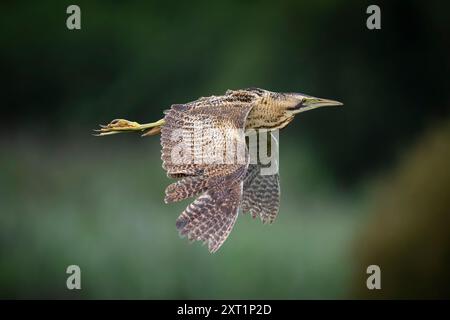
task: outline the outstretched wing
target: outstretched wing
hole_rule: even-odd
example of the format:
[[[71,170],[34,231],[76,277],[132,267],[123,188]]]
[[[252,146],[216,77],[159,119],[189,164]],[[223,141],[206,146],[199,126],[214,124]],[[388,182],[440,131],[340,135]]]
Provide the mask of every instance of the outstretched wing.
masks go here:
[[[272,223],[275,219],[279,210],[280,198],[279,173],[268,175],[261,174],[261,165],[257,164],[250,164],[247,173],[247,175],[244,181],[243,190],[243,195],[241,205],[241,209],[243,213],[249,213],[254,217],[259,216],[263,223]]]
[[[244,127],[247,116],[252,107],[248,104],[225,105],[218,107],[210,104],[192,105],[173,105],[170,110],[166,110],[165,123],[161,131],[161,138],[163,167],[169,176],[175,178],[201,175],[209,177],[233,172],[246,162],[245,153],[245,141]]]
[[[219,106],[205,99],[198,103],[172,106],[166,113],[165,124],[162,128],[161,135],[163,168],[167,171],[168,176],[182,179],[167,187],[165,201],[170,202],[182,200],[189,197],[200,195],[197,199],[184,210],[177,220],[176,226],[181,235],[185,235],[191,240],[198,240],[207,243],[210,251],[214,252],[218,250],[228,236],[237,217],[239,205],[242,198],[242,188],[248,165],[248,156],[245,145],[245,122],[252,105],[248,103],[223,103]]]
[[[243,186],[243,195],[241,205],[241,209],[242,213],[250,213],[254,218],[258,216],[264,223],[272,223],[278,214],[280,201],[280,189],[278,169],[278,142],[273,133],[269,133],[267,149],[259,150],[262,146],[261,144],[266,142],[261,142],[262,134],[259,135],[259,145],[250,144],[249,147],[251,156],[253,157],[247,171]],[[270,153],[271,157],[266,165],[262,165],[261,162],[256,159],[256,155],[265,152]]]
[[[176,221],[176,226],[182,236],[187,236],[189,240],[194,241],[194,240],[201,241],[208,244],[208,248],[210,252],[216,252],[227,238],[233,227],[238,215],[239,205],[241,201],[243,184],[241,171],[246,171],[244,166],[239,171],[229,176],[225,184],[216,186],[209,189],[186,208]]]

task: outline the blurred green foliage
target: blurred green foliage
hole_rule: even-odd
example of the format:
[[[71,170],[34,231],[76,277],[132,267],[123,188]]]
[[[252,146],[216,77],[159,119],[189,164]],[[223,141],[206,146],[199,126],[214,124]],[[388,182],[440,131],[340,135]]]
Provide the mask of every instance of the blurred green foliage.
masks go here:
[[[82,30],[70,32],[65,25],[67,7],[74,1],[1,1],[0,52],[2,122],[0,136],[0,297],[113,298],[339,298],[351,295],[368,261],[353,253],[362,232],[374,232],[373,214],[382,216],[387,209],[374,210],[370,204],[389,195],[372,195],[379,176],[390,176],[394,166],[408,161],[408,151],[424,133],[449,117],[450,26],[448,22],[448,1],[385,1],[379,3],[382,11],[382,30],[370,31],[365,27],[367,1],[200,1],[178,2],[154,1],[75,1],[82,11]],[[207,95],[222,94],[225,90],[253,86],[288,92],[296,91],[345,102],[345,108],[319,110],[301,115],[280,134],[282,195],[281,214],[273,226],[265,226],[247,216],[240,217],[231,235],[219,253],[210,256],[206,249],[178,238],[174,224],[187,202],[166,206],[162,200],[165,186],[170,182],[160,167],[158,138],[140,139],[134,136],[116,136],[100,139],[89,136],[91,129],[116,117],[146,122],[160,119],[163,109]],[[70,264],[79,264],[82,270],[82,292],[69,292],[65,287],[65,268]],[[413,176],[432,161],[425,158],[410,169]],[[418,286],[417,297],[429,295],[430,287]],[[406,187],[401,183],[394,183],[393,195]],[[448,260],[441,259],[438,274],[447,267]],[[425,235],[438,227],[429,222]],[[406,214],[402,225],[412,227]],[[400,289],[389,297],[403,297]],[[393,238],[385,246],[393,246],[398,240]],[[443,191],[450,191],[448,185],[442,184]],[[419,186],[424,176],[418,173]]]
[[[356,207],[345,197],[338,197],[332,188],[328,187],[319,167],[307,161],[299,162],[291,175],[286,166],[281,170],[283,194],[280,216],[274,225],[265,225],[247,215],[240,217],[230,237],[218,253],[211,255],[206,248],[179,238],[175,226],[175,219],[189,202],[164,206],[163,195],[165,187],[169,182],[159,164],[159,150],[157,141],[151,138],[135,142],[136,138],[129,136],[116,139],[70,140],[49,145],[26,137],[3,144],[13,151],[0,157],[1,181],[7,182],[1,192],[2,213],[0,217],[2,258],[0,262],[0,297],[121,298],[330,298],[343,295],[349,286],[345,281],[352,267],[346,252],[355,229]],[[66,267],[72,264],[80,265],[82,272],[82,291],[78,293],[65,289]],[[296,175],[324,183],[311,190],[307,187],[308,180],[298,181]],[[300,156],[300,151],[294,150],[280,160],[285,162],[287,156]]]
[[[450,277],[447,270],[450,265],[450,235],[449,231],[450,221],[450,172],[449,168],[450,152],[450,120],[432,129],[422,137],[412,149],[404,154],[403,160],[394,173],[378,182],[373,200],[369,224],[362,230],[357,249],[358,265],[366,266],[375,261],[383,271],[383,282],[386,284],[380,292],[369,292],[364,285],[364,271],[359,270],[354,292],[360,297],[367,298],[374,297],[388,299],[401,297],[415,299],[425,298],[436,299],[450,297]]]

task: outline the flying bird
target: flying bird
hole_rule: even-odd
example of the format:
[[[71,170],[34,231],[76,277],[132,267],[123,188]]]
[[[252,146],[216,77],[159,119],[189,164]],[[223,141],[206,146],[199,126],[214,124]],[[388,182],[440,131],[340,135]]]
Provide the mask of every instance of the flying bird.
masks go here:
[[[116,119],[97,130],[99,136],[103,136],[126,132],[139,131],[144,136],[161,134],[162,166],[166,171],[169,178],[179,179],[167,187],[165,193],[165,202],[170,203],[193,197],[197,197],[181,214],[176,221],[176,227],[182,236],[208,244],[209,252],[216,252],[228,237],[236,221],[239,211],[260,218],[263,223],[272,223],[278,214],[280,201],[280,188],[278,171],[268,174],[263,172],[264,165],[255,157],[246,134],[265,131],[270,133],[268,147],[272,150],[277,148],[277,140],[271,134],[276,130],[286,127],[298,113],[326,106],[343,106],[337,101],[314,97],[298,93],[279,93],[257,88],[236,90],[228,90],[224,95],[203,97],[189,103],[172,105],[170,109],[164,112],[164,118],[152,123],[143,124],[123,119]],[[255,149],[261,148],[261,143],[259,139]]]

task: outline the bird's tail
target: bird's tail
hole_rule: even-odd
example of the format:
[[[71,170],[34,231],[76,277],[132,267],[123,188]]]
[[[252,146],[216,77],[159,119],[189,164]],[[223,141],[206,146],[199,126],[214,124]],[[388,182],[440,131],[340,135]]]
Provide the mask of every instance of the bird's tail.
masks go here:
[[[110,135],[127,132],[143,132],[142,136],[147,136],[158,135],[161,131],[162,126],[165,124],[165,120],[161,119],[157,121],[152,123],[142,124],[135,122],[123,119],[115,119],[107,125],[100,125],[100,129],[94,130],[96,132],[95,136],[103,136]]]

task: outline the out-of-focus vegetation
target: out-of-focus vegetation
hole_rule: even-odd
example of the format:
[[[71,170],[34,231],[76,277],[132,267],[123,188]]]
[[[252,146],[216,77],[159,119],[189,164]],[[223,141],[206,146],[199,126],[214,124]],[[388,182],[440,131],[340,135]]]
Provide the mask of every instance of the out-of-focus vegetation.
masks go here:
[[[218,253],[211,255],[206,248],[179,238],[175,226],[175,219],[188,203],[163,205],[164,188],[169,182],[160,166],[158,141],[131,136],[116,139],[85,141],[81,144],[73,140],[42,145],[39,141],[23,137],[5,145],[14,147],[13,152],[1,155],[0,164],[3,168],[0,179],[8,184],[2,195],[1,235],[2,253],[1,267],[2,297],[165,298],[290,298],[334,297],[343,295],[349,286],[345,281],[352,267],[347,252],[356,223],[358,213],[354,203],[318,186],[308,191],[307,182],[297,181],[297,175],[326,181],[313,163],[299,162],[293,175],[282,169],[283,196],[280,217],[274,225],[265,225],[247,215],[240,217],[230,237]],[[79,294],[65,290],[65,269],[70,263],[81,266],[83,290]],[[301,151],[294,151],[290,156],[301,156]]]
[[[383,290],[370,292],[364,286],[364,270],[359,270],[357,282],[358,293],[361,297],[404,298],[435,298],[450,297],[448,268],[450,264],[450,195],[450,172],[449,168],[450,152],[450,122],[446,122],[425,135],[410,152],[404,154],[401,163],[394,173],[378,184],[376,194],[373,199],[374,203],[372,215],[366,228],[362,229],[362,234],[358,246],[360,265],[366,266],[376,262],[383,271]]]
[[[376,297],[381,295],[364,289],[367,264],[379,264],[382,269],[382,291],[386,297],[448,297],[448,248],[450,241],[445,231],[448,224],[448,159],[449,77],[450,65],[448,3],[441,1],[392,1],[379,3],[382,11],[382,30],[370,31],[365,26],[367,1],[226,1],[154,2],[76,1],[82,12],[82,30],[68,31],[65,24],[68,1],[3,1],[0,5],[0,49],[2,118],[0,132],[0,298],[313,298]],[[281,211],[276,223],[268,227],[248,216],[240,217],[229,239],[218,253],[211,256],[205,248],[178,238],[174,220],[189,202],[163,205],[164,188],[169,182],[160,166],[159,142],[156,137],[119,136],[93,138],[89,130],[114,118],[126,118],[145,122],[159,119],[169,105],[252,85],[276,91],[297,91],[345,102],[345,108],[318,110],[303,114],[280,134],[282,198]],[[67,265],[81,265],[83,291],[73,293],[65,288]]]

